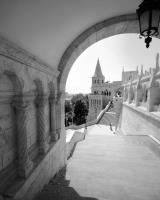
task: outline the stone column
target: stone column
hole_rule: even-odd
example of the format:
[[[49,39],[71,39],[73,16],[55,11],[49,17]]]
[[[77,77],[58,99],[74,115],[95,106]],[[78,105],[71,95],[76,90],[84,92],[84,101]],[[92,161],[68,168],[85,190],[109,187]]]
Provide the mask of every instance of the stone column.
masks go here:
[[[160,87],[153,86],[153,87],[148,88],[148,92],[147,105],[147,111],[150,112],[154,111],[154,105],[156,105],[160,104]]]
[[[142,91],[141,90],[137,88],[135,94],[135,105],[136,107],[139,106],[140,96],[141,98],[141,93]]]
[[[129,87],[128,98],[128,103],[131,104],[132,100],[132,95],[133,91],[131,83],[130,83]]]
[[[17,98],[17,96],[13,103],[14,108],[15,106],[16,112],[17,133],[18,149],[18,175],[23,178],[26,178],[29,174],[31,171],[33,167],[33,162],[30,160],[28,152],[27,143],[28,130],[27,129],[27,117],[29,105],[29,102],[23,97]]]
[[[47,143],[46,136],[46,129],[45,112],[45,107],[48,102],[48,96],[44,95],[40,96],[38,96],[36,100],[37,108],[37,126],[38,136],[39,150],[40,154],[44,154],[48,151],[49,147],[49,144]]]
[[[56,115],[57,117],[56,120],[57,118],[56,123],[56,133],[58,134],[58,138],[60,138],[61,131],[65,132],[63,131],[65,131],[64,120],[65,119],[64,114],[64,108],[65,96],[65,92],[60,92],[57,94],[56,101]],[[63,130],[60,129],[62,128]]]
[[[55,98],[56,97],[52,96],[49,98],[50,110],[50,115],[51,113],[50,118],[51,116],[50,123],[50,127],[51,141],[53,142],[57,141],[58,137],[57,133],[56,132],[56,103]]]
[[[128,91],[126,87],[124,87],[123,96],[123,101],[124,103],[127,99],[127,95],[129,95],[127,93]]]

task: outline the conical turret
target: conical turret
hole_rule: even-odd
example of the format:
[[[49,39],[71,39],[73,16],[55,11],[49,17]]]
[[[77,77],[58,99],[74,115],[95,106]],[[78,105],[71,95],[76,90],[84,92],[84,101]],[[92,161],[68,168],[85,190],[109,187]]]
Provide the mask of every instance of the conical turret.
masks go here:
[[[93,77],[104,77],[102,73],[102,72],[100,64],[99,59],[98,59],[96,67],[95,72]]]
[[[92,93],[100,94],[101,93],[101,89],[100,87],[104,84],[105,80],[105,77],[103,76],[100,64],[99,59],[98,59],[94,75],[92,78],[92,85],[91,89]]]

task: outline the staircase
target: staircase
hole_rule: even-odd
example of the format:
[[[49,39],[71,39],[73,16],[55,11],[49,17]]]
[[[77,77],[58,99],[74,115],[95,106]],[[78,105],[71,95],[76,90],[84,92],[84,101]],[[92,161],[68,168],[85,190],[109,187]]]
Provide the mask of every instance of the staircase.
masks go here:
[[[66,168],[61,171],[56,177],[52,179],[48,185],[34,200],[48,200],[52,199],[61,200],[125,200],[123,199],[132,200],[158,200],[160,196],[160,169],[159,171],[160,163],[160,150],[159,145],[154,142],[149,136],[124,136],[110,135],[106,130],[100,134],[101,128],[102,125],[97,124],[89,128],[86,138],[83,142],[78,143],[72,157],[68,162]]]
[[[98,124],[104,125],[108,125],[108,127],[111,123],[114,127],[115,125],[115,121],[116,123],[115,118],[115,114],[116,116],[115,112],[105,112],[103,116],[99,122]]]

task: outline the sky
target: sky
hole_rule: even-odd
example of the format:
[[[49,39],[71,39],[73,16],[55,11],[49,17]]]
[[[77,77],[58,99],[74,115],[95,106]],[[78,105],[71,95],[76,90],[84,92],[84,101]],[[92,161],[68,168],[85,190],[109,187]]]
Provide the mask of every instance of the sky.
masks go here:
[[[138,34],[121,34],[119,35],[113,36],[95,43],[86,49],[77,59],[74,63],[69,73],[66,85],[66,92],[71,94],[82,93],[86,94],[91,92],[91,78],[94,74],[95,68],[96,68],[97,60],[99,59],[103,75],[105,76],[105,81],[120,81],[122,73],[123,66],[125,71],[136,70],[137,66],[141,69],[141,65],[143,65],[144,70],[149,70],[150,67],[155,67],[156,59],[156,54],[160,52],[160,40],[156,38],[153,39],[148,50],[145,46],[144,39],[140,39]]]

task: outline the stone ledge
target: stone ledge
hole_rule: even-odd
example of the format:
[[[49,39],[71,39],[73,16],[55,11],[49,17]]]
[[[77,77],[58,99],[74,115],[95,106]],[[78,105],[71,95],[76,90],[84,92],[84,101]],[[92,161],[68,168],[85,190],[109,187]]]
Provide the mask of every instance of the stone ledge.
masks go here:
[[[77,143],[84,140],[85,138],[85,134],[87,133],[83,132],[75,131],[71,139],[66,145],[67,145],[66,150],[67,148],[67,159],[69,159],[72,155],[74,150]]]
[[[129,104],[127,103],[123,103],[123,107],[124,106],[130,109],[136,113],[137,113],[141,116],[147,120],[151,123],[158,127],[160,126],[160,117],[157,116],[151,113],[141,109],[142,108],[137,107],[134,105]]]
[[[58,77],[59,73],[59,71],[43,61],[39,58],[33,55],[27,51],[21,48],[1,35],[0,36],[0,55],[8,58],[15,61],[30,67],[42,72],[46,73],[49,75],[56,77]]]
[[[58,161],[53,162],[55,163],[55,167],[54,165],[53,169],[47,169],[51,167],[52,166],[48,166],[54,161],[49,160],[55,158],[58,156],[57,151],[60,151],[60,147],[63,145],[60,143],[64,142],[60,140],[56,142],[57,143],[52,144],[49,150],[46,154],[45,156],[42,156],[37,159],[34,164],[35,165],[33,170],[30,175],[26,180],[23,179],[19,180],[17,179],[7,191],[6,189],[4,196],[10,197],[16,199],[22,199],[24,200],[28,194],[28,190],[29,190],[31,186],[33,186],[35,181],[37,181],[42,174],[42,170],[44,174],[43,175],[43,176],[47,175],[46,176],[43,183],[41,179],[39,182],[41,185],[42,188],[49,180],[59,169],[58,165],[56,162]],[[45,175],[44,170],[50,171],[51,175],[46,174]],[[34,194],[30,194],[29,196],[34,196]],[[61,152],[65,151],[61,149]],[[37,187],[38,190],[41,188]],[[39,191],[35,191],[35,193],[37,192]],[[49,165],[46,164],[49,163]],[[65,150],[65,145],[64,148]],[[30,197],[29,199],[31,199]]]

